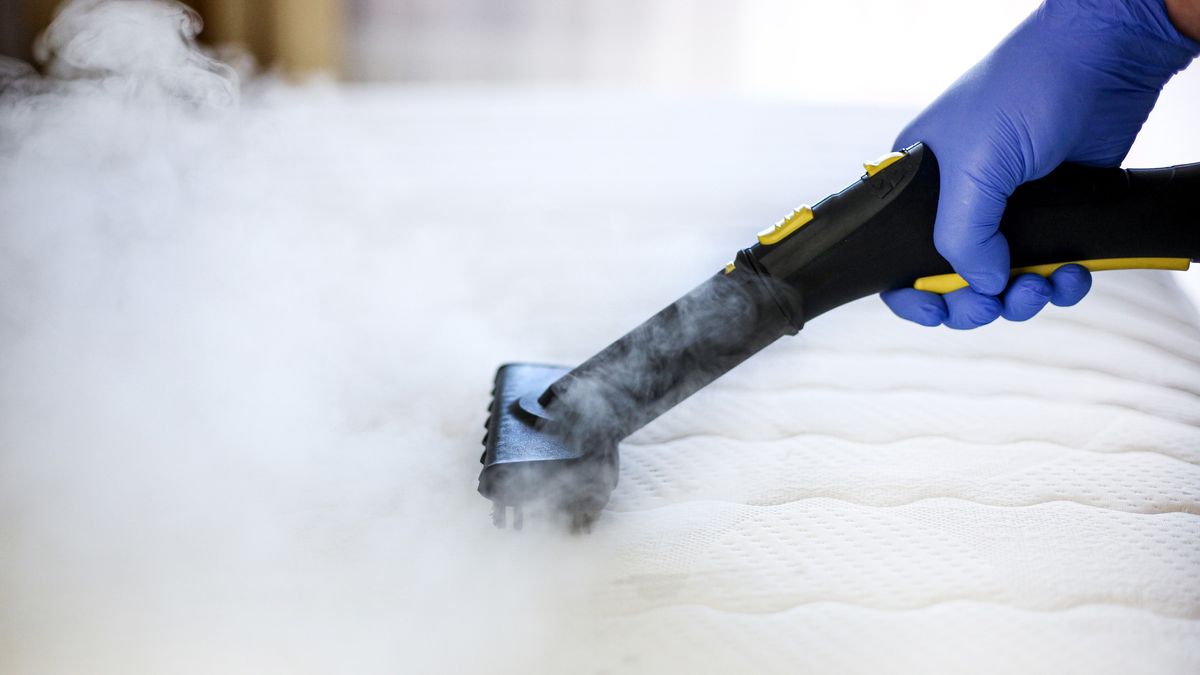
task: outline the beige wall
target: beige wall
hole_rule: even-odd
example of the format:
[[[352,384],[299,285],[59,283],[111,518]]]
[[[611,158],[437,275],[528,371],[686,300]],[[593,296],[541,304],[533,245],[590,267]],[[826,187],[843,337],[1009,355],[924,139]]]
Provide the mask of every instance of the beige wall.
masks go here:
[[[256,2],[241,0],[195,0],[192,4],[205,19],[206,25],[202,38],[210,44],[236,44],[249,50],[264,67],[278,66],[292,76],[302,76],[316,72],[339,74],[342,66],[343,24],[343,3],[339,0],[260,0]]]

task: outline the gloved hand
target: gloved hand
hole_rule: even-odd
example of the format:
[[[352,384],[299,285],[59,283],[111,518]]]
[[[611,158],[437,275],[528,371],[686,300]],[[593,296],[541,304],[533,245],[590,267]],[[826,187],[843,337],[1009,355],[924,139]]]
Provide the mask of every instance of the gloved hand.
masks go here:
[[[1009,279],[1009,249],[998,227],[1007,199],[1019,184],[1044,176],[1065,161],[1104,167],[1118,166],[1125,157],[1165,83],[1200,53],[1200,44],[1180,34],[1169,19],[1162,0],[1047,0],[990,54],[965,74],[898,135],[895,150],[923,140],[937,155],[941,171],[941,189],[934,234],[935,248],[971,286],[943,296],[910,288],[883,293],[882,299],[897,315],[924,325],[966,329],[988,324],[1000,316],[1017,322],[1031,318],[1049,302],[1065,307],[1079,302],[1091,287],[1090,272],[1077,265],[1064,266],[1048,278],[1028,274]]]

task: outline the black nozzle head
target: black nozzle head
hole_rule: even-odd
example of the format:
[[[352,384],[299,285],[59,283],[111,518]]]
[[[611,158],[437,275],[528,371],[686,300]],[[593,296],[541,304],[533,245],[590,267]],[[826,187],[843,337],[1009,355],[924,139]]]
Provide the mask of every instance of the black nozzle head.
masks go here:
[[[617,439],[603,432],[603,421],[579,419],[577,415],[558,415],[553,406],[548,410],[542,406],[547,400],[542,396],[549,386],[568,372],[568,368],[538,364],[512,363],[501,366],[497,371],[481,461],[483,468],[479,477],[479,492],[493,502],[493,520],[497,527],[505,527],[510,520],[515,530],[523,525],[525,507],[543,508],[565,521],[572,531],[585,531],[607,503],[618,477]]]

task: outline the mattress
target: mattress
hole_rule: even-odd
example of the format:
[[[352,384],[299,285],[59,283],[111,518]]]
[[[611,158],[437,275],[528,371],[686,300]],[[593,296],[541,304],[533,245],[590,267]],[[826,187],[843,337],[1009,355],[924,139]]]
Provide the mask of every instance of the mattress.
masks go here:
[[[965,333],[905,325],[871,297],[818,318],[640,431],[621,446],[621,482],[590,536],[572,537],[530,521],[522,533],[494,530],[474,483],[491,372],[502,361],[578,362],[705,278],[779,214],[838,189],[884,149],[911,111],[608,93],[270,86],[245,96],[240,109],[201,114],[110,81],[93,89],[81,82],[3,106],[7,143],[0,147],[0,309],[0,409],[0,672],[47,673],[744,672],[907,672],[1200,673],[1200,333],[1195,312],[1167,273],[1105,272],[1081,306]]]
[[[623,448],[623,476],[599,535],[621,553],[600,596],[627,630],[648,671],[715,672],[1194,672],[1200,665],[1200,587],[1188,581],[1200,571],[1197,510],[1200,505],[1200,432],[1195,414],[1197,333],[1169,280],[1148,273],[1101,277],[1088,303],[1072,312],[1054,312],[1028,325],[1002,325],[968,335],[906,327],[879,329],[889,318],[877,302],[853,305],[772,348],[636,435]]]

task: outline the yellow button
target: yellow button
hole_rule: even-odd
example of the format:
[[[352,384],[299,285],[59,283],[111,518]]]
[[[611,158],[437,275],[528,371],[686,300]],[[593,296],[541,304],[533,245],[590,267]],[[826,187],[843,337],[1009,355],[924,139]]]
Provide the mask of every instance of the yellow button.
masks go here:
[[[892,152],[881,156],[873,162],[864,163],[864,167],[869,177],[872,177],[887,167],[904,157],[906,153],[900,152]]]
[[[731,261],[724,266],[724,274],[728,275],[732,273],[736,268],[735,262]]]
[[[758,241],[763,245],[771,245],[779,242],[812,220],[814,215],[810,205],[804,204],[794,210],[784,218],[776,223],[772,227],[765,229],[758,233]]]

